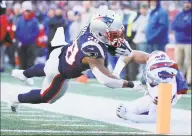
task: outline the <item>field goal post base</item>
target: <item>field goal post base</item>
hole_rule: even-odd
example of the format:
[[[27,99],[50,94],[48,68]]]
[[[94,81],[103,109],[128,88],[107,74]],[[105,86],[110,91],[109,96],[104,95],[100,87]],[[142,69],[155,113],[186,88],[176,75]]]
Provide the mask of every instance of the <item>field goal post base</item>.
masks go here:
[[[158,86],[158,99],[157,112],[156,129],[156,133],[159,134],[170,134],[170,129],[171,113],[171,106],[172,90],[172,84],[166,83],[160,83]]]

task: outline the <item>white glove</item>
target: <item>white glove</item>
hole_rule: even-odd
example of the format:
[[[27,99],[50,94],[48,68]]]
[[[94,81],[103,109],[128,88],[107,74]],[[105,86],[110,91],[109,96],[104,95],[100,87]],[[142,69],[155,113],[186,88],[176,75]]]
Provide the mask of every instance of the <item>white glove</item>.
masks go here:
[[[134,85],[133,89],[137,90],[135,91],[140,91],[145,92],[147,90],[145,85],[143,85],[141,81],[132,81]]]
[[[130,55],[132,52],[132,50],[128,42],[124,39],[124,42],[120,47],[116,48],[115,52],[117,53],[114,55],[119,56],[130,56]]]

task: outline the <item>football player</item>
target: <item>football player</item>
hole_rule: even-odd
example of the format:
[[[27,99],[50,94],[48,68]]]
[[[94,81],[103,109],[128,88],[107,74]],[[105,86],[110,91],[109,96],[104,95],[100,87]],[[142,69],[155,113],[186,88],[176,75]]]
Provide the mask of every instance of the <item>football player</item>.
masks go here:
[[[118,78],[121,71],[124,67],[126,65],[130,62],[133,61],[140,63],[144,63],[146,64],[146,68],[144,72],[144,73],[146,80],[147,90],[144,96],[140,98],[133,101],[127,105],[122,104],[118,107],[116,111],[116,115],[120,118],[138,123],[151,123],[156,122],[156,113],[157,101],[159,101],[158,94],[158,84],[161,83],[171,83],[172,85],[172,97],[171,99],[172,105],[176,104],[179,99],[182,96],[179,94],[186,94],[188,89],[188,86],[185,79],[181,73],[178,69],[177,65],[174,61],[170,59],[166,53],[161,51],[155,51],[150,54],[143,52],[139,51],[135,51],[133,50],[131,54],[121,49],[117,48],[116,50],[118,50],[124,54],[122,55],[127,55],[125,56],[121,56],[119,59],[113,72]]]
[[[134,82],[130,82],[125,80],[119,79],[110,72],[104,65],[104,60],[108,51],[108,47],[112,47],[117,48],[117,47],[124,48],[129,48],[130,52],[132,51],[124,38],[124,28],[120,19],[119,15],[114,12],[110,10],[96,12],[91,21],[88,25],[84,27],[80,33],[74,41],[72,45],[67,45],[54,49],[51,53],[45,65],[39,64],[33,67],[26,70],[13,70],[11,75],[23,81],[31,77],[38,76],[45,76],[41,89],[33,89],[26,93],[22,93],[15,96],[11,99],[11,107],[12,111],[16,111],[18,104],[23,103],[29,103],[33,104],[44,103],[53,103],[63,96],[66,91],[68,87],[69,79],[81,76],[82,72],[88,69],[91,69],[97,80],[102,84],[108,87],[113,88],[124,88],[129,87],[131,88],[136,86]]]

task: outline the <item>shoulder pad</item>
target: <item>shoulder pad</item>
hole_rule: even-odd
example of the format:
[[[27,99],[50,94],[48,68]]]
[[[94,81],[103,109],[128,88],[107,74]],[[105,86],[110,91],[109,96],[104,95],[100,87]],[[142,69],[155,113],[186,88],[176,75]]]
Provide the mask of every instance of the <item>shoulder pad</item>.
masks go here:
[[[102,47],[97,43],[93,41],[90,41],[86,42],[83,44],[81,49],[84,54],[88,57],[97,58],[105,58],[104,51]]]

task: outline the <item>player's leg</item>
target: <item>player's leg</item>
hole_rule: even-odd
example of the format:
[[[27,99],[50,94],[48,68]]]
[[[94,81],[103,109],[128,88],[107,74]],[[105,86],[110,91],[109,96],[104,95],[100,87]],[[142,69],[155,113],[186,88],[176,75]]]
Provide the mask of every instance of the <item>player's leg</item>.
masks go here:
[[[46,75],[46,76],[43,82],[42,89],[34,89],[27,93],[20,94],[16,96],[16,99],[13,99],[12,103],[11,104],[12,111],[15,111],[17,107],[17,104],[22,103],[29,103],[33,104],[42,103],[53,103],[63,95],[67,89],[69,79],[67,79],[65,80],[59,72],[58,69],[59,61],[58,57],[61,51],[61,49],[56,49],[58,50],[54,51],[53,52],[50,56],[50,57],[46,63],[45,68],[44,66],[44,71]]]
[[[44,80],[43,84],[42,89],[34,89],[27,93],[23,93],[18,95],[18,99],[19,103],[29,103],[33,104],[44,103],[52,103],[59,99],[62,95],[63,96],[68,87],[68,80],[63,79],[63,77],[59,74],[54,77],[46,77]]]
[[[54,76],[46,76],[43,82],[42,89],[33,89],[30,91],[26,93],[22,93],[17,95],[16,98],[12,99],[10,104],[12,112],[16,112],[17,109],[19,104],[24,103],[36,104],[43,103],[53,103],[61,97],[63,96],[66,91],[68,87],[69,78],[65,80],[60,74],[58,74]]]
[[[131,113],[137,114],[138,115],[147,113],[149,110],[149,108],[152,102],[152,98],[148,95],[147,95],[145,96],[144,96],[133,101],[128,104],[123,105],[124,104],[121,104],[122,106],[123,107],[127,109],[125,110]]]
[[[130,120],[136,122],[155,122],[156,116],[156,106],[153,102],[152,98],[148,95],[147,95],[133,101],[127,105],[124,105],[122,104],[118,107],[116,112],[117,116],[126,120]]]

